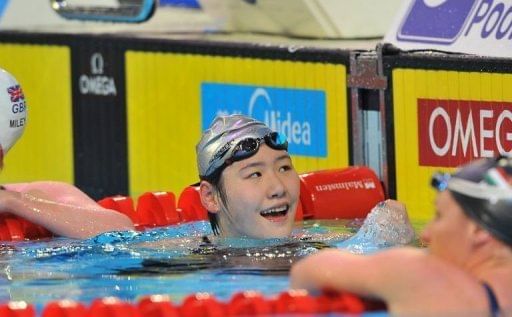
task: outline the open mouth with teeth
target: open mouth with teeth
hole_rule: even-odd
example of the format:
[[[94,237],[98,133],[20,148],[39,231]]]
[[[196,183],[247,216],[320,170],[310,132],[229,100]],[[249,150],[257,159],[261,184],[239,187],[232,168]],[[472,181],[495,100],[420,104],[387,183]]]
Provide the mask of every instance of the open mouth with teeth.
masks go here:
[[[286,216],[289,210],[289,205],[284,205],[284,206],[273,208],[267,209],[260,212],[260,215],[265,218],[272,221],[273,220],[281,219]]]

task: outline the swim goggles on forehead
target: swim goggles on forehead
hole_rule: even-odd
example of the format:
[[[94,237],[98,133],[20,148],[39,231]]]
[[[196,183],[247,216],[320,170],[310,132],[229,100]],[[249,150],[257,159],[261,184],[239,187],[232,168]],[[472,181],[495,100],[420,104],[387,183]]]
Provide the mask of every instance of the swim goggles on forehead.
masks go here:
[[[473,163],[468,166],[470,167],[463,167],[461,171],[451,174],[439,172],[434,174],[431,181],[431,186],[438,190],[442,191],[450,187],[449,184],[451,179],[463,180],[466,182],[474,184],[488,185],[492,190],[496,188],[504,188],[510,190],[512,189],[508,180],[512,172],[512,159],[502,156],[492,159],[488,159],[480,164]]]
[[[465,194],[469,196],[479,197],[486,194],[491,195],[496,194],[496,190],[503,189],[511,190],[510,186],[503,179],[493,168],[483,176],[483,180],[477,183],[455,176],[450,175],[452,174],[438,172],[433,175],[431,181],[431,186],[439,191],[443,191],[447,189]],[[512,192],[508,194],[512,194]]]
[[[264,143],[274,150],[288,150],[288,143],[285,135],[277,132],[272,132],[260,138],[253,138],[251,137],[240,140],[235,146],[231,146],[233,141],[229,142],[225,145],[215,154],[210,162],[210,167],[205,175],[211,175],[216,171],[221,170],[235,162],[243,160],[252,156],[257,153],[261,144]],[[220,164],[215,164],[221,162],[224,157],[228,157]]]

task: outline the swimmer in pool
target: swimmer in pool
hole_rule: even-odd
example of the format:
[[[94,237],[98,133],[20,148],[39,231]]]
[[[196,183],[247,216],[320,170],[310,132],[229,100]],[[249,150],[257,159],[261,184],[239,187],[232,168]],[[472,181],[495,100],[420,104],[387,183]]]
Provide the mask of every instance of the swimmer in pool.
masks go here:
[[[291,287],[313,290],[345,291],[386,301],[390,313],[407,316],[423,315],[434,316],[512,316],[512,158],[499,157],[478,160],[462,167],[452,175],[439,174],[434,177],[432,184],[438,191],[435,217],[424,230],[422,237],[429,250],[402,247],[384,251],[368,256],[358,256],[338,250],[321,251],[296,263],[291,269]]]
[[[244,115],[218,116],[203,134],[196,147],[198,173],[200,178],[199,191],[202,204],[206,208],[214,235],[221,237],[239,237],[257,239],[282,238],[290,237],[294,226],[296,210],[299,198],[300,181],[289,154],[286,136],[274,131],[261,122]],[[385,207],[397,214],[406,214],[405,208],[397,202],[388,202]],[[408,240],[411,241],[413,232],[407,217],[402,217],[408,221],[399,225],[411,228]],[[380,205],[376,208],[381,208],[385,205]]]
[[[144,261],[141,269],[129,270],[129,274],[151,274],[155,272],[171,274],[179,273],[185,270],[195,270],[209,268],[233,268],[246,267],[264,269],[260,272],[286,274],[291,264],[298,259],[319,249],[333,247],[328,243],[347,239],[350,235],[343,233],[326,233],[313,236],[306,233],[302,235],[300,231],[293,232],[300,188],[300,180],[287,150],[288,146],[286,137],[274,131],[263,123],[243,115],[218,116],[203,134],[196,148],[198,172],[200,177],[199,190],[202,203],[207,210],[213,231],[218,238],[204,236],[201,246],[197,247],[197,237],[191,237],[160,240],[142,244],[143,247],[166,249],[175,251],[183,246],[193,254],[178,259],[150,260]],[[399,202],[389,201],[377,206],[372,213],[374,219],[373,226],[381,230],[371,230],[371,225],[363,224],[362,232],[370,232],[389,245],[409,243],[415,235],[406,216],[406,209]],[[252,239],[270,239],[291,237],[270,242],[264,246],[246,246],[258,242]],[[240,240],[230,238],[245,238],[242,244]],[[241,244],[245,247],[228,247]],[[405,217],[394,217],[398,215],[405,215]]]
[[[245,238],[244,243],[251,243],[255,239],[287,238],[291,235],[295,221],[295,213],[299,197],[299,178],[287,150],[288,143],[286,137],[272,130],[263,123],[242,115],[218,116],[203,134],[196,147],[197,161],[200,179],[199,190],[202,203],[208,212],[213,231],[220,239],[227,238],[236,246],[242,241],[230,238]],[[124,270],[122,274],[132,275],[151,274],[181,274],[185,272],[207,269],[219,269],[232,272],[237,269],[239,274],[287,274],[291,263],[297,259],[304,253],[327,247],[325,243],[299,240],[283,242],[277,245],[233,247],[229,244],[204,236],[201,244],[197,246],[197,237],[189,238],[161,240],[143,244],[144,247],[175,250],[180,245],[185,245],[193,252],[185,256],[167,259],[144,259],[141,267]]]
[[[43,226],[57,235],[75,238],[87,238],[103,232],[115,230],[133,230],[133,225],[129,218],[117,212],[103,208],[75,186],[61,182],[45,181],[39,181],[30,183],[4,184],[0,189],[0,213],[8,213],[16,215]],[[25,98],[21,87],[14,77],[6,71],[0,69],[0,168],[3,167],[4,157],[22,134],[26,124],[12,127],[10,121],[26,122],[27,110],[15,113],[11,109],[14,103],[25,102]]]

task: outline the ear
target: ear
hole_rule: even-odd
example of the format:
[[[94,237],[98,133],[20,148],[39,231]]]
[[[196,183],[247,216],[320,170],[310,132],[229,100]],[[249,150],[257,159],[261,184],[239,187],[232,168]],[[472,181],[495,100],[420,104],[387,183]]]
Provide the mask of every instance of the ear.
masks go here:
[[[214,186],[210,183],[206,181],[201,181],[200,183],[199,192],[202,205],[210,212],[213,213],[217,213],[220,209],[220,203],[219,205],[218,197],[215,192]]]
[[[484,245],[488,243],[492,240],[492,238],[491,234],[484,229],[482,228],[478,225],[474,226],[476,227],[473,234],[473,243],[476,247]]]

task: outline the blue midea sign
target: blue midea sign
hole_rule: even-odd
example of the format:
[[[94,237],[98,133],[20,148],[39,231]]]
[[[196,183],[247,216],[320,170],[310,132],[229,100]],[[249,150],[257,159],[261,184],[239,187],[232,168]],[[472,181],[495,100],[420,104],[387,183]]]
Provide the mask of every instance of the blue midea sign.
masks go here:
[[[290,154],[317,157],[327,157],[326,95],[324,91],[318,90],[283,88],[242,85],[210,83],[202,83],[201,88],[202,126],[203,130],[207,128],[211,122],[217,115],[236,114],[245,114],[265,123],[273,129],[285,134],[288,138]]]

